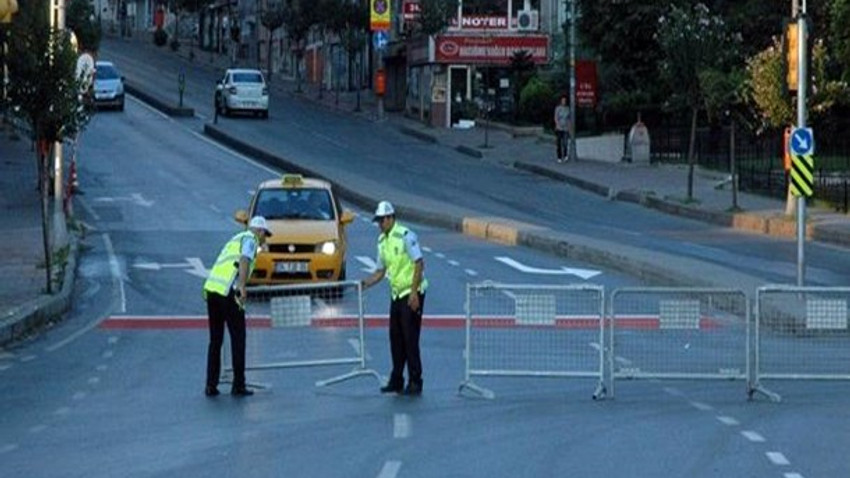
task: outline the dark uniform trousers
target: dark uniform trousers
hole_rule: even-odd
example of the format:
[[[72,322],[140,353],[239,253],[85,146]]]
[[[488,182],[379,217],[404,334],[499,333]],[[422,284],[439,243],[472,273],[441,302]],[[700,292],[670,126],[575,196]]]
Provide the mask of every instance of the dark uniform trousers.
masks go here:
[[[406,363],[407,367],[409,382],[422,385],[422,369],[419,344],[422,321],[422,314],[424,307],[425,295],[420,293],[419,298],[420,306],[418,311],[414,312],[408,304],[408,295],[391,301],[389,332],[393,367],[389,380],[389,384],[401,387],[404,383],[403,372]]]
[[[210,338],[207,360],[207,374],[206,383],[207,387],[216,387],[219,381],[221,365],[221,349],[224,338],[224,327],[226,323],[230,338],[234,376],[232,385],[234,389],[245,388],[245,375],[246,322],[244,309],[240,308],[235,299],[235,293],[232,289],[227,297],[211,292],[207,292],[207,302]]]

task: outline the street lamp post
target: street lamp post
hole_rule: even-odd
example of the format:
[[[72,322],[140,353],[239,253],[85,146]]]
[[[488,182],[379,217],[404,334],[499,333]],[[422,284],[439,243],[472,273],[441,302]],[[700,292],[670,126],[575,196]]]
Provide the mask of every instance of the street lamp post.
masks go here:
[[[576,0],[569,0],[569,50],[570,66],[569,70],[570,78],[570,100],[569,147],[568,158],[573,161],[577,161],[577,155],[575,134],[576,114],[576,24]]]

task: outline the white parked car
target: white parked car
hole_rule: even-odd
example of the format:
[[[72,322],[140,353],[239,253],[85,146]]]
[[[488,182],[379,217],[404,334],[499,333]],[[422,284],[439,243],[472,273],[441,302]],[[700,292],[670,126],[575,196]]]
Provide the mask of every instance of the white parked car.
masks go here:
[[[98,108],[113,107],[123,112],[125,99],[124,88],[124,78],[118,71],[114,64],[108,61],[97,61],[95,65],[95,74],[93,87],[94,91],[95,104]]]
[[[255,69],[228,69],[216,87],[214,108],[215,106],[217,113],[227,116],[234,112],[240,111],[249,112],[267,119],[269,102],[268,89],[262,73]]]

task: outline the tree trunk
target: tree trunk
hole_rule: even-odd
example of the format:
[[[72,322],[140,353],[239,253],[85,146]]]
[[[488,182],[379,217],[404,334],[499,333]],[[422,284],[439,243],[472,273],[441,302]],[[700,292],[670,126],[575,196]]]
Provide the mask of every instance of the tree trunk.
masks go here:
[[[42,223],[42,234],[44,254],[46,279],[46,285],[45,289],[47,294],[52,294],[52,260],[50,248],[49,217],[48,204],[49,206],[49,191],[48,158],[52,157],[51,148],[37,147],[37,157],[39,165],[40,192]],[[43,143],[39,140],[37,144]]]
[[[689,138],[688,159],[688,172],[687,195],[687,200],[690,201],[693,199],[693,189],[695,162],[695,141],[697,121],[698,112],[698,108],[692,108],[692,114]]]
[[[267,78],[268,82],[271,82],[272,76],[272,70],[273,66],[272,57],[272,50],[273,42],[272,37],[273,31],[270,29],[269,34],[267,52]]]

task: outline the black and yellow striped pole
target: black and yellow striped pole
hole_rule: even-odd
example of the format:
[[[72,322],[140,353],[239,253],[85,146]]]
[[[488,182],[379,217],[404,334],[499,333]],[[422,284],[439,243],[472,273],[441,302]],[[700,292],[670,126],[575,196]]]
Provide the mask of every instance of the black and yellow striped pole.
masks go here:
[[[814,167],[814,159],[812,154],[792,154],[792,166],[790,172],[790,187],[792,195],[799,198],[808,198],[812,196],[814,191],[814,181],[813,177]]]

